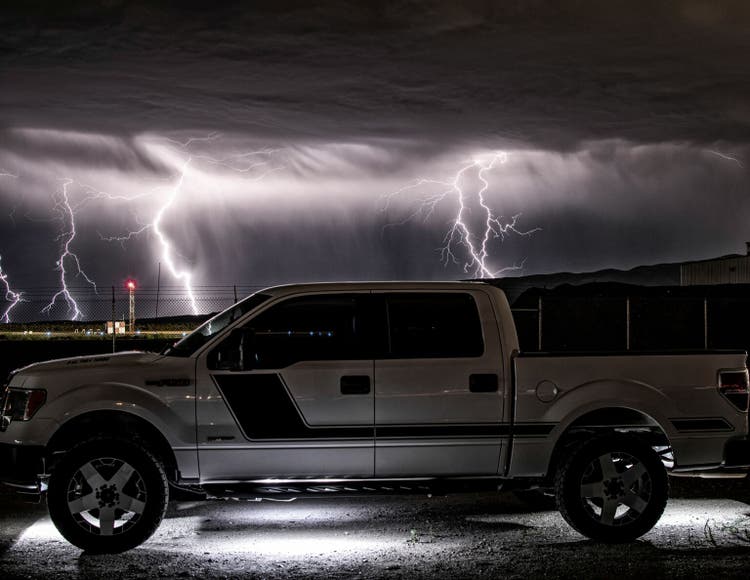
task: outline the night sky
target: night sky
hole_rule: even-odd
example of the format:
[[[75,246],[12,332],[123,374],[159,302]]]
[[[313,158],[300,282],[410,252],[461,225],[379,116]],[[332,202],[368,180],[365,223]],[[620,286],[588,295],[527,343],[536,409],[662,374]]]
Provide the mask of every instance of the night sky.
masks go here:
[[[508,275],[587,270],[710,257],[742,251],[750,235],[750,2],[709,0],[481,0],[460,2],[444,0],[185,2],[27,0],[4,3],[0,16],[0,266],[14,289],[60,285],[56,263],[70,237],[70,206],[78,233],[68,246],[92,281],[108,286],[130,275],[149,285],[162,261],[162,284],[181,284],[171,271],[190,274],[192,284],[263,284],[334,279],[454,279],[480,274],[459,229],[451,232],[460,200],[453,179],[465,194],[463,219],[473,248],[480,248],[488,209],[498,231],[516,218],[515,227],[487,240],[484,274],[524,265]],[[70,253],[64,261],[70,285],[84,285]]]

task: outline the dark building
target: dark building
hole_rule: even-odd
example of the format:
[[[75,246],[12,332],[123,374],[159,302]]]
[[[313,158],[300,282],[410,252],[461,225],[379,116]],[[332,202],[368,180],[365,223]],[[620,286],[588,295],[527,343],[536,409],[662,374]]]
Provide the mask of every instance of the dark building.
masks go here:
[[[680,286],[731,284],[750,284],[750,242],[746,242],[746,255],[729,255],[711,259],[685,263],[680,266]]]

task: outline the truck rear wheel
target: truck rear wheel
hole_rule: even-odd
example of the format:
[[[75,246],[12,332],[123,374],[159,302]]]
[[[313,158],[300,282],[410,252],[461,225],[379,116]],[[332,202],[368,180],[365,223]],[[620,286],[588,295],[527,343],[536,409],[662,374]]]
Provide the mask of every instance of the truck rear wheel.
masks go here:
[[[79,444],[66,453],[51,474],[48,492],[48,506],[52,521],[63,536],[75,546],[92,553],[119,553],[140,545],[152,535],[163,519],[168,501],[168,483],[163,466],[150,452],[135,442],[112,437],[96,437]]]
[[[660,518],[665,508],[668,496],[668,481],[666,471],[658,455],[645,443],[634,437],[623,435],[612,435],[593,438],[579,445],[562,465],[557,474],[555,488],[558,506],[563,517],[577,531],[594,540],[611,543],[632,541],[651,530]]]

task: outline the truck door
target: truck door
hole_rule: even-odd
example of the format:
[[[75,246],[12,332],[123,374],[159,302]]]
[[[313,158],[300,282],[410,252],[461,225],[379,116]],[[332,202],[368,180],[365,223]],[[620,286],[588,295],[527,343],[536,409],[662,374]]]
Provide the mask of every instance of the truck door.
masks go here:
[[[198,438],[201,481],[231,481],[263,478],[372,477],[374,470],[374,428],[373,359],[369,352],[364,301],[370,292],[309,294],[276,301],[238,329],[234,329],[220,344],[198,358]]]
[[[503,378],[502,355],[498,327],[489,296],[480,291],[430,292],[419,291],[387,292],[373,294],[387,326],[384,351],[376,355],[375,372],[376,477],[413,476],[492,475],[497,473],[501,446],[508,434],[501,424],[503,413]]]

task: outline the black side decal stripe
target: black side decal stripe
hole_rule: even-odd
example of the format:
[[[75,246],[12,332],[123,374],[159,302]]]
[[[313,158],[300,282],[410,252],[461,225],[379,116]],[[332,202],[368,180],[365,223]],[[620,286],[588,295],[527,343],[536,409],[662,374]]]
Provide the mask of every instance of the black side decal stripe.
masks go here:
[[[391,425],[383,426],[379,424],[376,428],[376,435],[377,439],[390,438],[443,437],[500,437],[509,436],[511,432],[511,425],[506,423],[502,424],[494,424],[470,425],[458,425],[454,424],[442,425]],[[516,424],[513,433],[518,436],[547,436],[554,428],[556,424]]]
[[[511,425],[507,423],[465,424],[438,424],[363,426],[328,426],[314,427],[307,425],[279,375],[275,374],[217,374],[213,377],[220,392],[246,439],[251,440],[304,439],[343,439],[432,438],[493,438],[510,436],[511,428],[516,437],[543,437],[548,435],[557,424],[528,423]]]
[[[498,437],[509,434],[507,425],[494,424],[482,425],[452,425],[388,425],[384,426],[378,425],[376,428],[376,435],[377,439],[390,438],[433,437]]]
[[[348,439],[365,438],[371,439],[375,436],[373,426],[311,427],[305,424],[291,397],[277,374],[252,374],[250,375],[214,375],[217,386],[236,419],[245,437],[251,440],[284,439],[321,439],[344,438]]]

